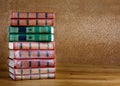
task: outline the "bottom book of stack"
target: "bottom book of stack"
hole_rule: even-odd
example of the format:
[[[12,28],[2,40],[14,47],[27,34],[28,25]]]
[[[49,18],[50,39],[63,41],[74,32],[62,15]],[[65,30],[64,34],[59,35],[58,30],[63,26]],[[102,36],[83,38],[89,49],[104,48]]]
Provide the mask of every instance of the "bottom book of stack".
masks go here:
[[[24,74],[26,75],[22,74],[13,74],[11,72],[9,76],[14,80],[21,80],[26,79],[30,80],[35,79],[54,79],[55,77],[55,73],[51,73],[43,74]]]

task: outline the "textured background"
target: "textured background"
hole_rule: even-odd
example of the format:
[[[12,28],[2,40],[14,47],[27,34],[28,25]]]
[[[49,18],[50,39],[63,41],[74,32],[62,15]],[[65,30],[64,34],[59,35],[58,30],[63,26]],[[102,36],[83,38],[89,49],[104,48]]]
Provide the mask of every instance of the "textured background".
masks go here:
[[[58,63],[67,63],[84,64],[105,65],[112,65],[119,66],[120,64],[120,0],[0,0],[0,64],[6,64],[7,62],[8,52],[7,32],[7,28],[9,24],[9,16],[11,11],[33,11],[31,12],[38,11],[52,11],[56,13],[55,37],[56,46],[57,62]]]

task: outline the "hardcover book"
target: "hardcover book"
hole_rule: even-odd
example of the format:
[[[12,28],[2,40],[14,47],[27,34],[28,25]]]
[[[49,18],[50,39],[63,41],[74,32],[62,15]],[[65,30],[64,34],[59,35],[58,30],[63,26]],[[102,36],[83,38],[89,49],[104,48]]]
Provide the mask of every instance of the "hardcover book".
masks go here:
[[[27,50],[31,49],[34,50],[40,50],[38,49],[43,50],[51,50],[55,49],[55,42],[9,42],[9,49],[20,50],[18,49]]]
[[[54,19],[11,19],[10,21],[10,25],[13,26],[54,26]]]
[[[57,76],[56,75],[55,73],[43,74],[30,74],[24,75],[20,74],[19,76],[19,74],[15,75],[11,73],[8,75],[14,80],[23,80],[28,79],[28,80],[41,79],[53,79]]]
[[[24,26],[18,27],[17,26],[15,27],[9,26],[8,30],[10,34],[13,33],[17,34],[15,33],[22,34],[29,33],[38,34],[36,33],[47,34],[45,33],[50,34],[52,33],[53,35],[54,31],[54,28],[51,26],[30,26],[32,27],[28,26],[29,27]]]
[[[45,58],[43,59],[48,59],[55,58],[55,51],[53,50],[10,50],[10,53],[9,58],[14,59],[34,59],[32,58],[36,59],[34,58],[38,59],[37,58],[41,59]]]
[[[9,34],[8,40],[10,41],[8,42],[16,42],[20,41],[21,42],[26,42],[24,41],[29,42],[35,42],[33,41],[40,42],[49,42],[54,41],[54,35],[52,34]]]
[[[15,75],[21,74],[25,74],[23,75],[28,74],[42,74],[55,73],[56,71],[56,69],[54,68],[34,68],[20,69],[14,69],[10,67],[9,68],[9,72]]]
[[[40,68],[51,67],[55,67],[55,59],[26,59],[28,60],[24,59],[20,60],[22,59],[9,59],[9,66],[13,68]]]
[[[55,14],[52,12],[11,12],[11,16],[10,14],[11,18],[19,18],[19,19],[23,18],[27,19],[25,18],[30,19],[51,19],[55,18]]]

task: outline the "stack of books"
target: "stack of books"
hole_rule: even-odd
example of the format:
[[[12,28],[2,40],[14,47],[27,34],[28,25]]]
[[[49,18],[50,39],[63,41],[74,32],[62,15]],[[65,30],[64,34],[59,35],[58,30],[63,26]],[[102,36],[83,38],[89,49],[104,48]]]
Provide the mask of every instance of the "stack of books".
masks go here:
[[[9,50],[10,54],[9,55],[9,72],[10,77],[14,80],[35,79],[52,79],[56,77],[56,62],[55,55],[56,57],[55,51],[54,32],[54,22],[55,14],[52,12],[12,12],[11,14],[10,21],[10,25],[8,29]]]

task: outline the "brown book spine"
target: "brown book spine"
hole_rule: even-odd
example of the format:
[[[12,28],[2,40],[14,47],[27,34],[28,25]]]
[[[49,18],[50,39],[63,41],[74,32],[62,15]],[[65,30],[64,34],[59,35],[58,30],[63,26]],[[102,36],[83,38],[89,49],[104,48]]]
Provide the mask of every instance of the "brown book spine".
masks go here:
[[[13,26],[54,26],[54,19],[11,19],[10,21],[10,25]]]
[[[51,12],[11,12],[10,18],[13,19],[51,19],[55,18],[55,13]]]

